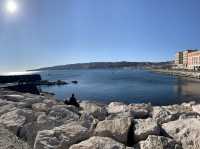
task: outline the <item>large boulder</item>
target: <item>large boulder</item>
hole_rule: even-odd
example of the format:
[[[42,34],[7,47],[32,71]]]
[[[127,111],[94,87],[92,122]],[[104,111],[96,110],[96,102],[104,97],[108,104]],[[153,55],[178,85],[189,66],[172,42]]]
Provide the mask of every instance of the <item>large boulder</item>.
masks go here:
[[[146,118],[150,116],[150,112],[152,111],[152,108],[150,104],[129,104],[129,105],[119,102],[112,102],[108,105],[107,109],[109,114],[109,118],[114,117],[123,117],[125,116],[137,118]]]
[[[128,106],[130,111],[131,111],[133,117],[135,118],[142,119],[140,118],[145,118],[149,117],[152,110],[152,106],[149,104],[129,104]]]
[[[15,102],[9,101],[5,100],[7,99],[1,99],[0,97],[0,106],[3,106],[9,104],[13,104],[13,106]]]
[[[86,127],[86,128],[90,129],[91,133],[93,131],[99,121],[95,118],[94,117],[91,113],[86,112],[82,112],[82,113],[79,120],[82,126]]]
[[[182,149],[181,145],[175,141],[169,138],[161,136],[155,136],[151,135],[144,141],[140,141],[136,146],[136,148],[143,149]]]
[[[98,103],[87,102],[89,101],[85,101],[80,103],[80,107],[85,111],[90,113],[96,118],[99,120],[103,120],[105,119],[107,115],[107,111],[105,107],[101,105],[96,104]]]
[[[44,103],[50,108],[58,103],[56,102],[58,101],[56,101],[52,99],[46,99],[42,101],[44,102],[42,103]]]
[[[196,104],[196,102],[195,101],[192,101],[188,102],[184,102],[180,105],[183,106],[191,108],[192,106]]]
[[[196,104],[198,105],[193,105],[192,108],[193,111],[199,114],[200,114],[200,104]]]
[[[61,124],[66,121],[71,120],[77,120],[79,119],[79,115],[76,113],[64,107],[55,107],[51,109],[48,114],[48,117],[52,118],[58,122],[62,123]]]
[[[12,94],[8,95],[5,95],[4,98],[5,99],[8,101],[19,102],[24,100],[26,98],[22,95],[16,94]]]
[[[61,126],[59,127],[55,127],[54,129],[50,130],[45,130],[38,132],[35,142],[34,147],[34,149],[66,149],[70,147],[71,145],[79,142],[84,140],[88,138],[90,134],[88,129],[82,126],[76,122],[72,122]]]
[[[7,128],[13,132],[13,133],[17,135],[18,134],[20,129],[22,128],[25,123],[26,122],[30,122],[34,120],[34,116],[31,110],[26,110],[16,109],[16,110],[3,114],[0,118],[0,123],[2,124]]]
[[[127,117],[128,118],[122,117],[124,118],[118,118],[111,120],[107,120],[101,121],[98,123],[94,132],[95,135],[105,137],[110,137],[118,141],[126,144],[128,141],[128,137],[129,131],[132,125],[132,119]]]
[[[6,129],[5,128],[4,126],[0,125],[0,149],[31,149],[27,143],[21,140],[15,135]]]
[[[106,137],[101,137],[95,136],[93,137],[92,137],[87,140],[83,141],[78,144],[73,145],[68,149],[127,149],[124,147],[126,146],[110,138]]]
[[[189,119],[185,119],[173,121],[163,124],[162,127],[168,135],[172,137],[177,141],[182,143],[182,147],[185,149],[199,149],[200,147],[200,119],[192,118],[187,118]]]
[[[26,123],[20,131],[20,137],[21,137],[28,141],[27,142],[33,146],[36,136],[38,132],[39,131],[52,129],[59,126],[69,122],[72,121],[78,121],[79,119],[79,115],[67,109],[65,108],[67,107],[55,107],[51,109],[49,113],[41,112],[37,112],[34,114],[38,117],[37,118],[34,122]]]
[[[35,138],[39,130],[40,131],[42,130],[53,129],[56,125],[57,127],[56,123],[57,125],[56,121],[48,117],[45,112],[39,112],[35,113],[35,114],[37,118],[36,121],[31,122],[24,124],[22,128],[21,128],[19,133],[19,137],[24,139],[25,140],[32,146],[34,145]]]
[[[146,140],[149,135],[160,135],[160,128],[156,121],[151,118],[147,118],[149,119],[138,119],[134,120],[134,142],[137,142],[142,140]]]
[[[75,113],[79,114],[79,108],[76,107],[72,105],[58,104],[54,105],[51,107],[51,110],[64,109],[66,109]]]
[[[128,105],[125,104],[121,102],[112,102],[108,105],[107,109],[109,114],[114,114],[123,113],[129,111],[129,109]]]
[[[48,112],[49,108],[47,105],[48,104],[42,103],[36,103],[32,105],[32,107],[33,111],[38,112]]]
[[[131,112],[130,111],[126,111],[126,112],[119,113],[115,113],[111,114],[106,117],[106,120],[111,120],[121,118],[125,118],[129,117],[133,119],[133,116]]]
[[[0,116],[5,113],[12,111],[16,109],[15,105],[11,104],[5,104],[7,105],[0,106]]]
[[[178,119],[181,115],[185,114],[194,113],[192,110],[193,109],[189,106],[177,105],[171,105],[169,106],[160,106],[162,107],[157,106],[153,107],[152,117],[159,123],[161,124],[166,123],[170,121],[173,121]]]

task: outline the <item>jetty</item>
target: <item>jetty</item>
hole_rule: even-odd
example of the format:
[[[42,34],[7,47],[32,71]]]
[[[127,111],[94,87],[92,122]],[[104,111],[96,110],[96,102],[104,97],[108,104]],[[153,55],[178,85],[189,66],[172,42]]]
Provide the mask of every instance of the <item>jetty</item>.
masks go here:
[[[28,83],[33,82],[40,81],[42,80],[40,75],[38,74],[32,74],[28,75],[4,75],[0,76],[0,83],[4,83],[2,84],[9,83],[20,83],[18,84],[24,83]]]

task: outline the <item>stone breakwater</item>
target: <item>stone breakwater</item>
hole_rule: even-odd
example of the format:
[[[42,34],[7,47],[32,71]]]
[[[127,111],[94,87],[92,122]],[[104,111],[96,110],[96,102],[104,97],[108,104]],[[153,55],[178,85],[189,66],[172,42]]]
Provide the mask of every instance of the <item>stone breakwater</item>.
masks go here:
[[[200,149],[200,105],[194,102],[184,103],[180,105],[158,106],[152,106],[149,104],[126,104],[118,102],[112,102],[107,105],[84,101],[80,103],[81,108],[77,108],[73,106],[62,104],[64,102],[56,101],[53,96],[45,94],[38,95],[24,94],[12,91],[0,90],[0,148],[3,149],[82,149],[183,149]]]

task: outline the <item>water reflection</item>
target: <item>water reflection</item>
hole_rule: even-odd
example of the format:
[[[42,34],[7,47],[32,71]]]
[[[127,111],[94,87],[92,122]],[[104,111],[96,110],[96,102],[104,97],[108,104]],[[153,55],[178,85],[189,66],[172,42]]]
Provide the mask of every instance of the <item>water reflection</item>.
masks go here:
[[[200,102],[200,81],[198,80],[189,80],[177,77],[177,82],[174,87],[174,89],[177,94],[177,99],[178,97],[180,101],[181,100],[185,102],[193,100],[197,100],[195,101]]]

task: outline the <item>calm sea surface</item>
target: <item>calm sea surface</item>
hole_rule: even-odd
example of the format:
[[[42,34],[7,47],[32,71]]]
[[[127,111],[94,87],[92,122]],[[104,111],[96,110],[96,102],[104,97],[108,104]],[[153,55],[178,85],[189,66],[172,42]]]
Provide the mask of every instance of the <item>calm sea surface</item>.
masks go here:
[[[143,70],[135,70],[113,69],[108,70],[102,69],[98,69],[94,70],[70,70],[50,71],[46,71],[40,72],[42,76],[42,79],[53,80],[58,80],[58,79],[67,81],[69,84],[62,86],[43,86],[40,88],[44,91],[56,93],[57,98],[62,100],[71,96],[72,93],[74,93],[78,99],[85,100],[93,100],[103,102],[118,101],[122,101],[128,103],[133,103],[150,102],[154,105],[163,105],[179,103],[193,100],[200,101],[200,82],[198,81],[186,80],[179,78],[167,75],[163,75]],[[78,80],[78,84],[69,83],[74,80]]]

